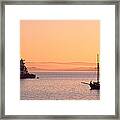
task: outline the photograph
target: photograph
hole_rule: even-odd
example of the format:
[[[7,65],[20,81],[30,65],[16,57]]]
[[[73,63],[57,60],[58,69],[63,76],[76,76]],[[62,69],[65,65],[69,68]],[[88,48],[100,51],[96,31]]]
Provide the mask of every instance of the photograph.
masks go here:
[[[119,9],[120,7],[119,2],[114,2],[114,0],[106,1],[91,1],[84,0],[72,1],[68,0],[69,1],[24,1],[14,2],[4,1],[2,4],[2,28],[2,40],[1,38],[2,46],[1,63],[2,67],[1,86],[2,94],[1,102],[3,118],[8,119],[113,119],[117,119],[119,110],[118,108],[119,104],[119,76],[118,71],[119,35]]]
[[[81,20],[20,20],[20,100],[100,100],[100,42],[100,20],[96,19],[96,20],[83,19]]]

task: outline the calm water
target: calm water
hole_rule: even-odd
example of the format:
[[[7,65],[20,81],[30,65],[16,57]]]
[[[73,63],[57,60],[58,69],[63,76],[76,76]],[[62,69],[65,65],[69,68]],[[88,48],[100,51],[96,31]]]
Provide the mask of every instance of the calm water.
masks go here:
[[[90,89],[89,85],[80,83],[83,82],[87,82],[89,83],[92,79],[92,81],[96,81],[96,75],[97,73],[93,71],[89,72],[91,71],[75,72],[61,72],[57,71],[59,72],[31,72],[34,73],[40,78],[32,79],[22,79],[21,82],[21,99],[24,100],[99,100],[100,98],[100,91],[98,90],[90,90]]]
[[[80,72],[32,72],[35,73],[38,77],[39,75],[39,79],[65,79],[63,80],[68,79],[96,79],[97,75],[96,77],[96,72],[87,72],[84,71]]]

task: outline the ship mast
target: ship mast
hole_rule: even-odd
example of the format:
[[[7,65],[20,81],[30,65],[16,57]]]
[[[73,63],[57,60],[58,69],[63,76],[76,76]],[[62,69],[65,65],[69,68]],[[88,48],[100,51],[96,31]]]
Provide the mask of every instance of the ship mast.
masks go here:
[[[99,54],[97,54],[97,82],[99,82]]]

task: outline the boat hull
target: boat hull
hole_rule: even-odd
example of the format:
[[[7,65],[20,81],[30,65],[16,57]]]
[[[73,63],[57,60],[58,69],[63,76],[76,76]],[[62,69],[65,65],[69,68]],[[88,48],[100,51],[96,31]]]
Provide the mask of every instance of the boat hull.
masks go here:
[[[90,84],[91,90],[99,90],[100,88],[100,84]]]

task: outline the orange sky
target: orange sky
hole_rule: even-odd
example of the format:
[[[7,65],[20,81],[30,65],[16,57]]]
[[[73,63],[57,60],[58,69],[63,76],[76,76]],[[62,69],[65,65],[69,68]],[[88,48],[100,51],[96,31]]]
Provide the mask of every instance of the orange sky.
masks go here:
[[[95,63],[96,61],[96,56],[98,52],[99,54],[99,49],[100,29],[100,24],[98,20],[21,20],[20,23],[20,53],[21,57],[30,62],[86,62]]]

